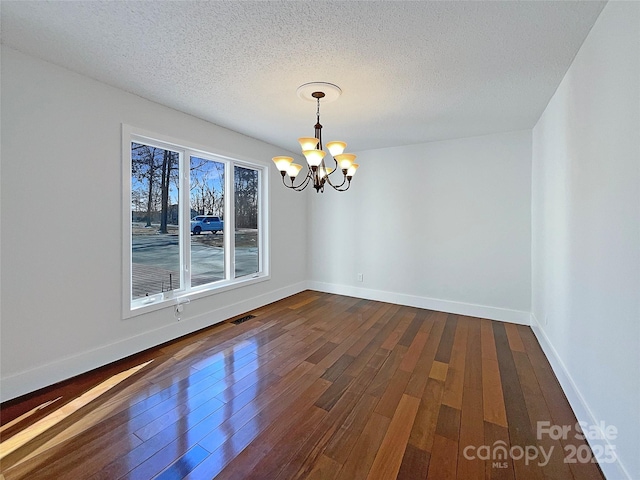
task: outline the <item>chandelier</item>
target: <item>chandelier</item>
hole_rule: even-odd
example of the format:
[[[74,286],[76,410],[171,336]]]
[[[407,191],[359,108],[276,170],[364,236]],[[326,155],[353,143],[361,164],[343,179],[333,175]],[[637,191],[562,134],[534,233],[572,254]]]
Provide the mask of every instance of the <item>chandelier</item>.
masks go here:
[[[354,162],[356,155],[347,153],[343,153],[347,144],[341,141],[329,141],[326,146],[333,161],[333,166],[327,166],[325,162],[326,153],[323,148],[322,135],[322,126],[320,122],[320,102],[321,98],[326,103],[337,99],[341,93],[341,89],[333,84],[322,82],[312,82],[300,86],[297,90],[298,96],[307,100],[315,101],[317,105],[315,131],[314,137],[304,137],[297,139],[308,164],[306,175],[295,186],[295,181],[304,166],[294,163],[293,157],[279,156],[273,158],[274,163],[280,172],[285,186],[296,191],[302,191],[311,183],[317,192],[323,192],[326,184],[338,191],[347,191],[359,165]],[[338,171],[342,172],[342,178],[334,174]],[[289,183],[285,180],[288,175]]]

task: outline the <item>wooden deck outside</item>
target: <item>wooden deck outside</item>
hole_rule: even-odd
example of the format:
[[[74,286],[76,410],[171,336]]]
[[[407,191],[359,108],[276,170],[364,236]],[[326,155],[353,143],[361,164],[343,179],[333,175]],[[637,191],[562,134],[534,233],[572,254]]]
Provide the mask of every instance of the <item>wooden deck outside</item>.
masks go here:
[[[179,272],[176,270],[171,270],[149,265],[134,263],[132,265],[132,293],[134,299],[144,297],[147,292],[151,295],[158,293],[164,290],[169,290],[170,284],[169,275],[172,274],[172,280],[173,288],[177,288],[180,282]],[[192,286],[198,286],[213,282],[222,279],[222,276],[216,276],[192,275],[191,280]]]

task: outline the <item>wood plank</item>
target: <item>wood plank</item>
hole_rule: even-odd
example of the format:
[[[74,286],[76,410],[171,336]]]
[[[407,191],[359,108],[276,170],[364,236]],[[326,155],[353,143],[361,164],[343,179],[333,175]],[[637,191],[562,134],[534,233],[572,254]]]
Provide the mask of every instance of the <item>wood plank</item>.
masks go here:
[[[375,412],[388,417],[388,418],[392,418],[396,412],[397,409],[405,388],[410,378],[410,373],[402,371],[398,369],[389,382],[387,387],[376,407]]]
[[[446,321],[447,315],[437,311],[430,319],[433,323],[427,341],[416,365],[413,371],[409,382],[405,390],[406,393],[420,399],[427,383],[429,373],[438,348]]]
[[[444,386],[442,382],[431,379],[429,379],[423,393],[415,420],[410,433],[409,442],[417,448],[427,452],[431,452],[433,443],[439,410]]]
[[[329,353],[337,348],[338,344],[330,342],[326,342],[325,345],[316,351],[311,355],[304,360],[310,363],[317,364],[326,357]]]
[[[512,447],[518,446],[524,449],[537,444],[528,416],[525,402],[513,358],[513,353],[510,348],[504,324],[495,321],[492,326],[494,335],[500,373],[502,380],[502,388],[507,417],[509,436]],[[532,462],[527,464],[525,459],[514,459],[513,463],[516,478],[543,479],[544,476],[537,463]]]
[[[514,324],[506,323],[504,325],[506,333],[508,340],[508,344],[512,351],[516,352],[525,352],[525,348],[519,333],[518,330],[518,326]]]
[[[210,454],[200,446],[196,445],[157,476],[156,475],[155,480],[172,480],[176,478],[182,478],[188,474]]]
[[[444,328],[435,358],[436,361],[448,364],[450,360],[451,352],[453,345],[455,333],[457,325],[457,315],[449,314],[447,317]]]
[[[274,422],[257,437],[248,447],[232,460],[222,472],[216,477],[220,480],[226,479],[259,480],[266,478],[276,479],[278,470],[283,466],[290,463],[290,459],[294,454],[298,445],[305,442],[313,433],[322,420],[328,413],[312,405],[303,414],[300,421],[295,421],[291,415],[281,421]]]
[[[505,453],[503,458],[499,458],[503,451],[498,449],[501,446],[508,450],[511,448],[509,437],[508,428],[488,422],[484,422],[485,430],[485,445],[490,447],[491,458],[485,462],[485,478],[493,480],[513,480],[515,477],[511,456]],[[476,456],[480,454],[477,450],[471,453]]]
[[[385,349],[380,349],[379,344],[372,339],[350,365],[346,368],[344,373],[353,376],[358,376],[366,368],[375,368],[377,370],[387,358],[391,352]]]
[[[438,361],[434,361],[432,365],[431,370],[429,373],[429,378],[430,378],[443,382],[446,380],[448,371],[449,365]]]
[[[321,455],[316,463],[314,467],[311,471],[305,478],[308,480],[324,480],[328,479],[333,478],[337,475],[342,466],[342,465],[330,458],[324,455]]]
[[[457,458],[458,442],[435,434],[433,446],[433,450],[431,454],[428,472],[427,479],[442,480],[456,480]]]
[[[397,480],[422,480],[427,477],[430,458],[430,453],[420,449],[409,443],[407,443],[400,468],[397,476]]]
[[[392,379],[397,370],[400,363],[401,363],[403,353],[399,349],[404,347],[400,347],[397,349],[392,351],[379,369],[373,380],[371,382],[366,391],[369,394],[380,398],[384,393],[389,383]]]
[[[481,390],[469,388],[465,388],[463,396],[463,404],[461,414],[460,423],[457,477],[471,480],[476,479],[480,480],[484,478],[485,467],[484,461],[476,456],[465,455],[466,449],[470,448],[475,452],[479,448],[486,444],[484,436],[484,425],[482,403],[482,394]]]
[[[412,308],[408,311],[413,315],[411,322],[398,342],[398,344],[409,347],[413,342],[418,332],[422,329],[425,324],[427,318],[430,316],[431,312],[427,310],[424,310]]]
[[[499,367],[498,361],[486,358],[482,358],[482,384],[483,404],[484,420],[499,425],[507,427],[507,419]]]
[[[334,382],[331,385],[315,403],[317,407],[327,411],[331,410],[344,393],[349,385],[353,382],[353,378],[346,375],[342,375]]]
[[[398,324],[385,340],[381,346],[381,348],[392,350],[403,336],[415,316],[415,313],[406,312],[405,309],[401,309],[390,321]]]
[[[476,319],[471,319],[469,324],[465,370],[464,388],[470,388],[474,390],[482,390],[482,354],[481,331],[481,322]]]
[[[339,378],[348,366],[354,361],[354,357],[346,354],[343,354],[332,366],[328,368],[322,376],[322,378],[332,382]]]
[[[346,353],[357,358],[364,348],[368,346],[376,337],[380,331],[387,322],[387,314],[390,312],[395,312],[398,307],[391,304],[386,304],[377,304],[380,306],[374,310],[369,310],[372,312],[365,324],[367,328],[365,332],[360,339],[353,344]],[[376,350],[379,348],[376,345]]]
[[[445,385],[444,389],[442,403],[458,410],[462,409],[462,402],[464,378],[466,350],[468,330],[468,319],[465,317],[459,317],[453,343]]]
[[[536,433],[538,429],[538,422],[546,422],[549,426],[553,425],[553,421],[539,386],[532,367],[525,352],[515,351],[514,356],[515,363],[531,423],[531,428]],[[565,453],[564,448],[559,440],[555,440],[549,435],[536,435],[537,443],[540,448],[544,449],[544,452],[551,452],[548,456],[548,462],[541,466],[545,477],[550,478],[571,478],[572,474],[569,465],[564,462]]]
[[[319,299],[319,295],[312,295],[305,298],[304,298],[294,304],[291,305],[287,308],[294,310],[300,309],[300,308],[316,301]]]
[[[463,395],[461,415],[457,473],[457,477],[472,480],[480,480],[485,478],[485,462],[474,455],[468,455],[470,451],[476,452],[478,448],[486,444],[484,437],[484,416],[482,388],[482,361],[480,321],[470,321],[469,325],[467,346]]]
[[[439,410],[435,433],[445,438],[458,442],[459,438],[460,424],[460,420],[461,414],[460,410],[455,409],[444,404],[442,404]]]
[[[370,395],[363,395],[356,405],[328,442],[326,447],[324,453],[342,466],[343,465],[366,425],[379,399]]]
[[[361,369],[357,370],[357,376],[354,382],[350,385],[349,389],[355,393],[363,393],[370,388],[371,383],[380,372],[380,368],[387,362],[390,352],[385,349],[378,349],[369,359],[365,367]],[[350,369],[353,364],[345,370],[344,375],[351,375],[352,370]]]
[[[482,379],[483,405],[484,420],[507,428],[507,423],[506,410],[504,404],[504,398],[502,388],[502,383],[491,322],[482,320],[481,325]]]
[[[384,438],[376,455],[371,468],[367,477],[368,480],[383,480],[396,477],[400,468],[409,434],[419,406],[419,399],[405,394],[401,399]]]
[[[412,372],[416,366],[428,338],[428,332],[418,330],[413,341],[410,345],[398,369],[408,372]],[[398,345],[401,345],[400,341]]]
[[[338,480],[355,480],[366,479],[379,448],[385,436],[391,420],[379,414],[373,413],[366,425],[356,444],[349,455],[338,475]]]
[[[362,395],[347,391],[304,441],[299,441],[289,449],[292,453],[289,461],[279,467],[279,474],[275,475],[267,474],[271,478],[285,480],[305,478],[312,472],[316,463],[326,452],[326,448],[330,440],[338,429],[339,425],[345,421],[359,401]]]

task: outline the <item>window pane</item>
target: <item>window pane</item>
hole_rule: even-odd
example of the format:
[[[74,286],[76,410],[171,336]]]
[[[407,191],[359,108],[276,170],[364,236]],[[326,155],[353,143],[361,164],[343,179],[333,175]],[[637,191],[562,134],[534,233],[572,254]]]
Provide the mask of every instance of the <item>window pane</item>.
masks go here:
[[[220,280],[225,278],[223,214],[224,210],[224,163],[209,160],[190,156],[190,185],[191,247],[191,285],[194,287]]]
[[[179,218],[178,190],[177,185],[179,177],[179,153],[143,144],[131,142],[131,193],[132,299],[135,299],[181,288],[180,273],[180,253],[178,228]]]
[[[123,281],[125,303],[122,315],[126,318],[172,306],[177,298],[189,298],[222,289],[233,288],[264,279],[268,271],[268,259],[263,250],[264,237],[269,228],[262,216],[266,200],[261,191],[265,186],[264,167],[194,149],[163,137],[149,138],[147,133],[136,133],[133,128],[123,125],[124,163],[131,166],[124,169],[124,230],[132,232],[124,241],[123,270],[132,274]]]
[[[235,277],[250,275],[259,271],[259,267],[258,204],[259,172],[252,169],[234,166],[235,239]]]

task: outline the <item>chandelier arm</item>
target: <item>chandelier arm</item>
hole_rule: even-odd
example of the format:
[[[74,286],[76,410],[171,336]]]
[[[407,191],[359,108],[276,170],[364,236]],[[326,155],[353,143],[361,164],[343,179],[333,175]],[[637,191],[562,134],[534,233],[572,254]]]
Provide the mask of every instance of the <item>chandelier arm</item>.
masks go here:
[[[289,179],[291,178],[283,174],[282,179],[283,185],[288,188],[292,189],[294,188],[293,185],[288,185],[286,182],[285,178],[289,178]]]
[[[304,184],[298,188],[293,189],[298,192],[302,191],[308,186],[310,179],[310,177],[308,177]]]
[[[309,174],[311,170],[308,170],[306,175],[299,185],[295,186],[292,181],[290,185],[286,183],[285,176],[282,176],[283,185],[286,187],[295,191],[300,191],[306,188],[307,184],[308,184],[311,177]],[[288,177],[289,179],[292,177]]]
[[[335,173],[338,169],[338,164],[334,157],[334,161],[336,165],[336,166],[332,172],[328,174],[325,178],[326,182],[333,188],[337,190],[341,187],[345,184],[347,180],[347,176],[343,174],[343,180],[341,184],[339,185],[334,185],[331,181],[330,176]]]
[[[332,186],[336,191],[342,192],[347,191],[350,187],[350,180],[347,184],[346,188],[340,188],[343,184],[344,186],[344,181],[342,185],[338,187]]]
[[[329,174],[327,175],[330,175],[334,173],[339,170],[338,167],[338,163],[334,156],[332,154],[331,157],[334,161],[334,167],[333,171]]]
[[[340,185],[334,185],[331,181],[329,177],[332,174],[330,174],[325,177],[326,182],[333,188],[337,190],[338,189],[343,186],[346,182],[346,176],[344,176],[343,181]]]
[[[305,179],[299,185],[295,187],[293,185],[289,188],[293,188],[295,192],[296,191],[301,191],[305,189],[308,185],[312,177],[310,174],[311,170],[308,170]]]

